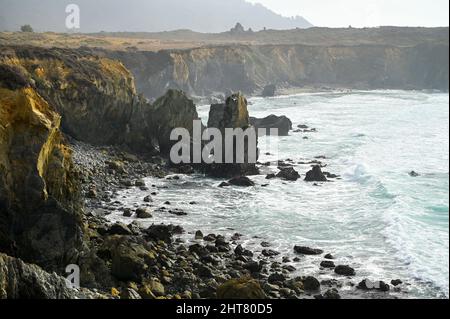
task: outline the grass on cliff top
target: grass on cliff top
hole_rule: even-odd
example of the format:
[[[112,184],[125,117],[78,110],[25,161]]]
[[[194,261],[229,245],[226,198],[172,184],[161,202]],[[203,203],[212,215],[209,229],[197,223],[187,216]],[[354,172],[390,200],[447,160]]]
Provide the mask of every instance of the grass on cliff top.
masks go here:
[[[215,34],[199,33],[188,30],[181,30],[155,33],[137,32],[139,33],[124,32],[87,34],[71,33],[55,33],[51,32],[43,33],[0,32],[0,45],[20,45],[25,44],[48,47],[77,48],[82,46],[103,48],[113,50],[136,51],[156,51],[168,49],[185,49],[211,45],[250,44],[254,45],[273,44],[290,44],[323,45],[327,46],[336,45],[359,45],[364,44],[373,45],[412,46],[425,42],[449,44],[449,27],[432,28],[380,27],[382,28],[341,28],[337,29],[327,28],[319,28],[284,30],[267,30],[256,32],[245,32],[238,34],[227,32]]]

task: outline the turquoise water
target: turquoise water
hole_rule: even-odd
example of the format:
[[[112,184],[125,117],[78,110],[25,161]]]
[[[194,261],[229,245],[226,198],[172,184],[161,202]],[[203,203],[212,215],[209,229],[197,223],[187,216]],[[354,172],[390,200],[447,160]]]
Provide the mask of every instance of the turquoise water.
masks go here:
[[[199,176],[185,176],[179,181],[148,179],[148,183],[171,187],[161,189],[157,200],[168,201],[186,210],[189,216],[178,217],[156,212],[153,222],[163,221],[182,224],[190,232],[200,229],[205,232],[243,233],[246,245],[255,250],[261,250],[259,243],[263,240],[271,242],[274,248],[291,255],[294,244],[321,248],[337,257],[339,263],[350,264],[358,270],[354,283],[364,278],[388,281],[399,278],[408,283],[404,290],[409,294],[397,293],[399,297],[449,298],[449,94],[396,91],[372,91],[370,92],[304,94],[265,99],[257,98],[251,99],[249,109],[251,116],[261,117],[271,114],[288,116],[296,126],[301,123],[318,129],[318,133],[293,133],[287,137],[262,137],[278,140],[280,158],[300,161],[322,155],[326,156],[327,171],[340,175],[342,179],[316,186],[302,180],[287,183],[280,180],[271,180],[268,187],[218,189],[219,181]],[[299,274],[317,274],[320,258],[309,257],[303,261]],[[144,195],[135,190],[127,190],[122,194],[132,206]],[[296,169],[303,175],[309,170],[309,165],[297,165]],[[199,107],[199,113],[203,118],[207,117],[209,107]],[[253,178],[259,185],[267,183],[264,175]],[[322,278],[334,278],[332,273],[325,272],[318,274]],[[277,171],[275,166],[265,169],[264,174]],[[421,175],[415,178],[408,175],[412,169]],[[263,154],[262,162],[274,159]],[[185,205],[191,201],[199,202],[194,206]]]

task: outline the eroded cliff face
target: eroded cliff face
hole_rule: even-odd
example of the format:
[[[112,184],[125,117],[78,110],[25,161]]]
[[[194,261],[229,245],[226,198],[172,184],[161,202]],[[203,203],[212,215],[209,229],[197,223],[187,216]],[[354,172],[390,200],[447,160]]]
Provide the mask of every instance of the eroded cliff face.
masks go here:
[[[296,45],[228,46],[206,47],[184,50],[161,51],[157,53],[141,52],[103,52],[103,54],[120,59],[136,76],[138,90],[151,99],[161,95],[169,88],[181,89],[192,96],[208,96],[240,91],[246,94],[259,94],[266,85],[275,84],[279,87],[334,87],[356,89],[429,89],[448,90],[449,43],[424,43],[413,46],[371,45],[337,46],[318,46]]]
[[[60,130],[61,117],[31,86],[24,86],[13,90],[0,87],[0,250],[14,256],[19,256],[25,260],[45,265],[50,269],[56,269],[61,262],[74,260],[81,245],[83,225],[81,218],[77,176],[73,169],[70,150],[64,144]]]
[[[71,151],[64,139],[63,134],[87,143],[105,145],[119,145],[143,154],[153,153],[159,149],[169,148],[170,128],[181,127],[192,129],[192,120],[198,118],[195,106],[181,91],[170,91],[153,105],[136,93],[133,76],[119,61],[94,56],[81,51],[17,46],[19,47],[1,47],[0,60],[0,251],[40,265],[51,270],[58,269],[78,259],[85,248],[84,225],[82,221],[82,207],[79,192],[79,179],[73,167]]]

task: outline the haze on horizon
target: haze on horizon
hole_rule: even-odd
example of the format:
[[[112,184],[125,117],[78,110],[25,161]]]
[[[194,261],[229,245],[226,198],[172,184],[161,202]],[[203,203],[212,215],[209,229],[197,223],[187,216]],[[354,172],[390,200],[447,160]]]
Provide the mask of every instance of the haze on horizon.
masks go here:
[[[247,0],[248,2],[261,4],[277,13],[287,17],[299,15],[304,17],[315,26],[324,27],[347,27],[351,25],[355,27],[401,26],[422,27],[444,27],[449,26],[449,0],[332,0]]]

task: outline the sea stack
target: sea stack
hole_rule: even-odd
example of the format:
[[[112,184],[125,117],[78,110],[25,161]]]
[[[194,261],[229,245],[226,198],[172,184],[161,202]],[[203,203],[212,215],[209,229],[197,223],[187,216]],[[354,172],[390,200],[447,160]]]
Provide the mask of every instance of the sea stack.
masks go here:
[[[254,175],[259,173],[256,164],[258,155],[257,142],[257,132],[250,124],[247,106],[247,99],[240,93],[236,93],[227,98],[225,104],[215,104],[211,105],[208,124],[208,128],[215,128],[219,129],[222,135],[222,161],[220,164],[216,159],[215,163],[205,165],[205,170],[209,175],[217,177],[231,177],[247,175]],[[227,148],[225,141],[227,132],[230,132],[230,129],[241,129],[249,138],[244,140],[243,153],[243,162],[238,159],[241,151],[237,139],[244,136],[238,135],[233,138],[233,146]],[[232,152],[233,158],[232,162],[225,162],[226,154]],[[255,138],[254,143],[248,143],[253,135]]]

